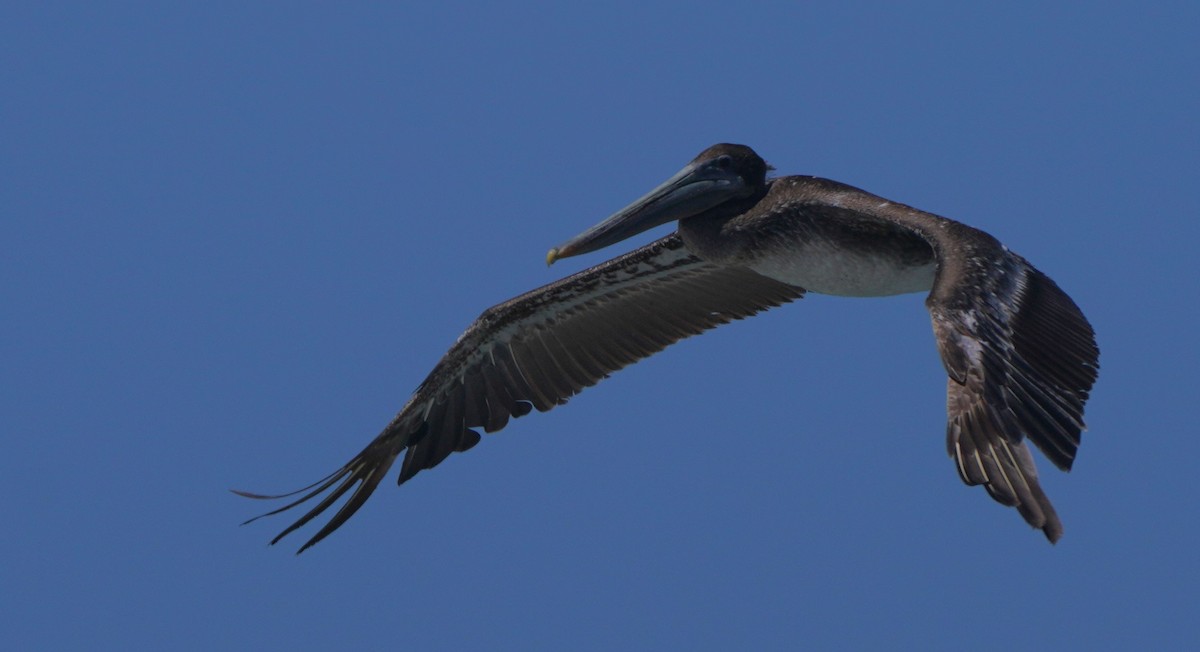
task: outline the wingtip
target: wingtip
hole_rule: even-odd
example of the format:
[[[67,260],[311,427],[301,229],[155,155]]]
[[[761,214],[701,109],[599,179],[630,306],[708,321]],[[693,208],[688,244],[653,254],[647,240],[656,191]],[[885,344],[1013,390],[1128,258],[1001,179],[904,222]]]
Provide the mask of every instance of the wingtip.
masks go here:
[[[268,500],[278,497],[276,496],[261,494],[230,488],[232,489],[227,490],[236,495],[246,498],[261,500]]]
[[[1055,519],[1055,520],[1048,522],[1041,528],[1046,538],[1052,545],[1056,545],[1063,535],[1063,529],[1062,524]]]

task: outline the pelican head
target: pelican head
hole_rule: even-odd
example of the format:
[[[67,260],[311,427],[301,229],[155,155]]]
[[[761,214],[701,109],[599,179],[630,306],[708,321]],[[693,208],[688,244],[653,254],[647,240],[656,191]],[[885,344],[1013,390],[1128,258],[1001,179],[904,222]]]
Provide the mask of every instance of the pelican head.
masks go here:
[[[753,196],[764,187],[769,166],[750,147],[734,144],[717,144],[706,149],[676,174],[647,194],[595,226],[547,252],[547,265],[559,259],[598,250],[662,224],[698,215],[728,203]]]

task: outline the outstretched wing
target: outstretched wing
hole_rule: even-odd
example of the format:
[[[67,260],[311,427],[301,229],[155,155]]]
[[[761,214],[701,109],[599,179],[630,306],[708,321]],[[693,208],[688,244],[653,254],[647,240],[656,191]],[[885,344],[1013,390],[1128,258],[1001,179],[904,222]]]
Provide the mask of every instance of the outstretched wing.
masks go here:
[[[804,290],[757,274],[745,268],[720,267],[703,262],[689,251],[674,233],[634,251],[486,310],[457,340],[394,419],[375,440],[339,470],[304,489],[277,497],[238,492],[252,498],[281,498],[300,494],[300,498],[263,516],[276,514],[326,494],[317,504],[273,540],[272,544],[321,514],[347,492],[354,491],[332,518],[301,548],[301,552],[338,528],[362,506],[403,451],[404,457],[398,479],[401,483],[443,461],[450,453],[468,450],[481,440],[476,427],[490,433],[505,427],[510,417],[521,417],[534,409],[546,411],[617,370],[650,355],[679,340],[801,297]]]
[[[944,366],[949,374],[947,446],[966,484],[982,484],[996,501],[1017,508],[1026,521],[1054,543],[1063,533],[1062,523],[1039,484],[1033,458],[1024,440],[1027,436],[1058,468],[1069,471],[1080,443],[1084,405],[1098,374],[1098,350],[1092,329],[1076,304],[1049,278],[986,234],[949,221],[934,246],[939,255],[939,271],[927,303]]]

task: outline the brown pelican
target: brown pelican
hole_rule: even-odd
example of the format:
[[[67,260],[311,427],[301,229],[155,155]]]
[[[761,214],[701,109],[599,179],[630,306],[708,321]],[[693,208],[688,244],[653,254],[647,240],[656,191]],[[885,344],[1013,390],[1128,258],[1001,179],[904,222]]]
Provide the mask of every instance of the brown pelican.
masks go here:
[[[1063,533],[1061,522],[1039,483],[1027,437],[1060,469],[1070,470],[1084,427],[1083,408],[1098,372],[1098,351],[1091,326],[1073,301],[1050,279],[985,232],[833,181],[804,175],[767,179],[768,165],[747,146],[719,144],[705,150],[673,177],[603,222],[549,252],[547,262],[603,248],[668,221],[678,221],[678,231],[641,248],[487,309],[456,341],[393,420],[366,448],[328,477],[293,493],[273,496],[236,492],[254,498],[300,497],[264,516],[279,513],[328,493],[304,515],[272,540],[272,544],[321,514],[348,491],[349,498],[299,552],[334,532],[362,506],[402,452],[399,484],[480,442],[477,428],[491,433],[532,410],[547,411],[617,370],[688,336],[802,297],[805,292],[865,297],[929,291],[926,301],[941,358],[948,375],[948,450],[966,484],[983,485],[996,501],[1016,508],[1026,521],[1054,543]]]

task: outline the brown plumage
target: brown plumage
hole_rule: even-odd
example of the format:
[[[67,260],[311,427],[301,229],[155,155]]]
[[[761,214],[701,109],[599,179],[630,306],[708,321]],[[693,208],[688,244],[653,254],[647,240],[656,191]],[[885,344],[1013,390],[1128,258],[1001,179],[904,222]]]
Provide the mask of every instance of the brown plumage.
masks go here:
[[[301,527],[349,493],[349,498],[300,550],[308,548],[338,528],[362,506],[402,452],[399,483],[480,442],[478,428],[491,433],[532,410],[547,411],[615,371],[684,338],[799,298],[807,291],[853,296],[878,296],[928,290],[927,305],[948,379],[947,446],[965,483],[982,484],[996,501],[1013,507],[1052,542],[1062,535],[1062,524],[1039,484],[1027,437],[1059,468],[1069,471],[1080,443],[1084,405],[1098,372],[1098,352],[1091,327],[1076,305],[1054,282],[985,232],[833,181],[801,176],[766,179],[767,165],[749,147],[722,144],[704,151],[678,174],[630,206],[549,253],[548,262],[608,246],[663,222],[679,220],[678,233],[486,310],[455,343],[384,431],[344,467],[307,488],[277,497],[237,492],[253,498],[299,497],[265,517],[328,494],[272,542]]]

